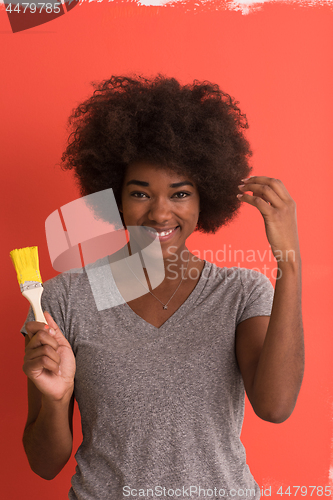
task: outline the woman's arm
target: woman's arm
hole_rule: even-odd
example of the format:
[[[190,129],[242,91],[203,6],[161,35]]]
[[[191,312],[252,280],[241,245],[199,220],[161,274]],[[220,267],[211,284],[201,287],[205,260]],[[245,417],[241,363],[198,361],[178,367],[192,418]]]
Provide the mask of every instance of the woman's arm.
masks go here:
[[[49,401],[43,396],[28,378],[28,393],[29,409],[27,422],[23,434],[23,444],[31,469],[42,478],[50,480],[54,478],[62,469],[70,458],[72,450],[72,424],[74,400],[73,395],[70,399],[66,398],[60,402]],[[32,415],[37,415],[34,419]]]
[[[263,215],[267,237],[278,264],[278,268],[271,317],[249,318],[238,325],[236,333],[236,354],[248,397],[257,415],[266,420],[278,423],[287,419],[293,411],[303,378],[304,368],[304,345],[301,300],[302,293],[301,262],[297,228],[296,205],[281,181],[261,176],[263,177],[253,177],[243,181],[246,185],[240,186],[240,191],[253,191],[253,196],[245,194],[238,196],[244,201],[256,207]]]
[[[242,374],[247,395],[256,414],[261,418],[270,422],[279,423],[285,421],[291,414],[295,406],[301,385],[304,371],[304,348],[301,303],[301,260],[297,262],[284,263],[278,267],[282,270],[281,278],[276,281],[271,317],[256,317],[247,319],[239,324],[236,331],[236,355],[240,370]]]
[[[31,469],[44,479],[53,479],[62,469],[70,457],[72,449],[72,424],[74,400],[73,391],[74,387],[75,359],[70,346],[49,314],[45,313],[48,323],[53,329],[52,335],[48,332],[48,327],[40,323],[31,322],[26,325],[28,333],[25,338],[25,360],[23,368],[28,377],[28,417],[23,436],[23,444]]]

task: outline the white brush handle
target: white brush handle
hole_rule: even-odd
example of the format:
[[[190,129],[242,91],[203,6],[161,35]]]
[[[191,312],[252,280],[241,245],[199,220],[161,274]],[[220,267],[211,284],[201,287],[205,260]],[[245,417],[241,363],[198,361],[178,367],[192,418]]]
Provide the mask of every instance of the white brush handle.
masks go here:
[[[30,303],[33,309],[34,314],[35,318],[35,321],[45,323],[47,323],[42,310],[41,305],[41,296],[43,292],[43,287],[37,287],[22,292],[22,294]]]

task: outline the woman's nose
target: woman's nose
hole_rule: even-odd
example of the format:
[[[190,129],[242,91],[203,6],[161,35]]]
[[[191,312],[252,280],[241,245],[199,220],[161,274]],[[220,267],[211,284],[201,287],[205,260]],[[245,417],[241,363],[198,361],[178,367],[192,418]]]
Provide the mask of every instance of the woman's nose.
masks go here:
[[[171,206],[169,201],[163,198],[157,198],[159,199],[152,200],[152,201],[149,206],[148,217],[152,220],[158,221],[161,222],[165,220],[169,220],[172,215],[171,210]]]

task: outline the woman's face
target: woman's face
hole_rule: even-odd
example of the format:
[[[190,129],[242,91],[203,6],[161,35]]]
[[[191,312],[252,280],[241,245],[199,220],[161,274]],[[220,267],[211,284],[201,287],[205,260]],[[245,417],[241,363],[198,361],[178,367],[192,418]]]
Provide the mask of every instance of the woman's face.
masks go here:
[[[150,233],[148,229],[141,228],[147,243],[155,240],[158,232],[163,258],[167,258],[172,254],[180,254],[185,248],[185,241],[195,229],[199,215],[199,195],[195,182],[185,175],[180,175],[164,168],[157,164],[138,162],[127,168],[122,190],[122,202],[120,209],[126,226],[144,226],[152,229]]]

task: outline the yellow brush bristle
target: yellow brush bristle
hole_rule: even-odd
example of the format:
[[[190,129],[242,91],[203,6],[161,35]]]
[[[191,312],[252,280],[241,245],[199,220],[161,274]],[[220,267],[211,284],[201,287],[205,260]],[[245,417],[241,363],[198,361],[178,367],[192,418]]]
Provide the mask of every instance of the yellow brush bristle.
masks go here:
[[[20,249],[15,249],[10,252],[10,256],[14,265],[17,275],[18,281],[20,285],[27,281],[38,282],[42,283],[42,279],[40,274],[39,267],[38,250],[37,245],[33,247],[28,247]]]

